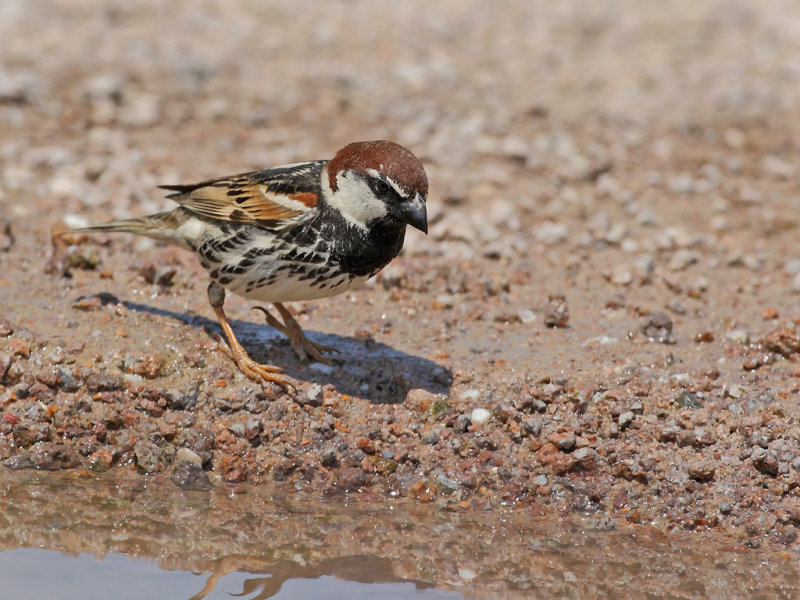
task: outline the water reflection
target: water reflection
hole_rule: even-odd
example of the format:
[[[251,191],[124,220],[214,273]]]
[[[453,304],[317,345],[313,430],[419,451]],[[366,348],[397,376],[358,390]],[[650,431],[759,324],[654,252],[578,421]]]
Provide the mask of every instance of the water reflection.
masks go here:
[[[463,595],[453,592],[437,590],[428,585],[404,581],[389,574],[388,581],[375,581],[367,574],[370,567],[377,567],[376,574],[385,573],[386,565],[377,565],[375,557],[353,557],[325,567],[309,570],[297,564],[284,561],[256,577],[247,572],[215,573],[200,594],[195,594],[202,576],[186,571],[168,571],[160,569],[152,559],[138,559],[112,554],[101,560],[86,554],[74,556],[47,550],[19,549],[0,552],[0,571],[3,575],[2,598],[12,600],[38,599],[81,600],[105,599],[126,600],[139,600],[143,598],[200,599],[210,600],[234,597],[247,600],[332,599],[381,598],[387,600],[463,600]],[[313,575],[324,571],[331,571],[330,575]],[[355,573],[358,579],[349,579],[348,573]]]
[[[392,503],[362,495],[326,499],[292,494],[268,486],[227,488],[220,486],[209,492],[187,492],[177,489],[165,478],[94,479],[67,473],[12,472],[0,469],[0,550],[13,550],[0,553],[4,598],[68,598],[64,594],[6,595],[10,583],[22,584],[14,561],[23,556],[36,576],[28,581],[37,585],[60,580],[63,589],[80,580],[86,593],[99,589],[101,578],[77,568],[59,570],[39,555],[26,555],[24,548],[38,548],[73,554],[89,553],[103,560],[101,566],[127,560],[111,581],[131,597],[207,598],[356,597],[364,590],[384,589],[380,594],[363,591],[364,597],[399,598],[543,598],[566,597],[665,598],[800,597],[800,569],[793,555],[718,546],[712,533],[663,533],[651,527],[566,515],[555,522],[521,511],[471,510],[461,514],[435,506],[404,502]],[[151,593],[151,585],[181,572],[168,595]],[[308,595],[308,589],[326,593],[347,581],[347,591],[325,596]],[[147,558],[150,571],[145,576],[132,558]],[[285,596],[299,586],[307,591]],[[121,598],[121,593],[97,596]]]

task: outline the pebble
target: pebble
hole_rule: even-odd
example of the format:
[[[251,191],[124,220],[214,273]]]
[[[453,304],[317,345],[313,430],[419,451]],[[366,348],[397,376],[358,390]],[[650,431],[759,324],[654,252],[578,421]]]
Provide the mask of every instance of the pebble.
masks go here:
[[[178,487],[185,490],[204,491],[211,489],[213,487],[206,472],[203,471],[201,465],[197,462],[186,460],[179,460],[172,471],[171,478],[172,482]]]
[[[4,382],[7,373],[11,365],[12,361],[12,357],[9,353],[0,352],[0,383]]]
[[[732,384],[724,387],[724,396],[729,397],[734,399],[738,399],[742,397],[743,391],[742,386],[736,384]]]
[[[429,429],[422,432],[421,439],[422,441],[427,444],[433,445],[437,444],[439,440],[440,432],[438,429]]]
[[[43,441],[33,445],[28,452],[28,457],[34,468],[42,470],[57,470],[79,466],[80,462],[78,455],[69,445]]]
[[[490,420],[492,416],[490,411],[484,408],[475,408],[472,412],[470,416],[470,420],[472,424],[477,425],[481,425],[486,423]]]
[[[262,424],[260,420],[254,418],[250,418],[244,425],[244,437],[250,441],[254,441],[258,437],[261,432],[262,428]]]
[[[133,446],[137,469],[145,473],[151,473],[163,471],[166,467],[167,461],[164,450],[153,442],[148,440],[140,440]]]
[[[618,420],[618,424],[621,430],[626,429],[633,421],[635,417],[634,413],[631,411],[626,411],[619,415]]]
[[[555,444],[557,448],[563,452],[569,452],[575,447],[576,437],[571,434],[557,434],[550,438]]]
[[[673,255],[668,264],[668,270],[675,272],[684,270],[690,266],[699,262],[699,254],[695,251],[687,249],[679,249]]]
[[[549,295],[549,301],[544,313],[544,322],[545,326],[553,328],[562,328],[566,326],[569,320],[569,310],[566,301],[565,296],[558,294]]]
[[[740,329],[736,329],[726,332],[724,337],[727,339],[744,345],[749,344],[750,340],[750,334],[746,330]]]
[[[540,435],[542,428],[542,420],[538,417],[530,417],[522,423],[522,428],[525,433],[529,435],[538,436]]]
[[[311,406],[322,406],[324,395],[324,391],[321,385],[317,383],[312,383],[307,387],[305,391],[298,394],[297,399],[299,404]]]
[[[777,476],[778,474],[779,462],[774,452],[766,450],[760,446],[755,446],[752,450],[750,457],[754,466],[761,472],[773,476]]]
[[[461,392],[460,399],[467,401],[477,401],[480,397],[480,391],[475,388],[471,388]]]
[[[7,320],[0,318],[0,337],[7,337],[13,334],[14,330],[10,323]]]
[[[558,223],[551,221],[546,221],[534,229],[534,235],[537,241],[551,245],[563,242],[567,239],[569,233],[569,229],[567,225],[563,223]]]
[[[664,313],[659,311],[655,311],[646,316],[640,327],[641,331],[649,340],[660,343],[668,344],[673,342],[671,335],[673,326],[672,320]]]
[[[123,389],[125,384],[124,380],[121,376],[102,373],[93,372],[84,378],[84,382],[87,388],[91,392],[115,391]]]
[[[467,581],[471,581],[477,577],[477,573],[473,570],[469,568],[463,567],[458,567],[458,574],[461,579]]]
[[[25,469],[34,468],[33,464],[27,455],[28,454],[18,454],[8,458],[3,462],[3,466],[9,469],[14,470],[18,470]]]
[[[711,461],[702,461],[691,464],[688,468],[689,477],[697,481],[704,482],[711,481],[714,477],[716,469],[715,463]]]
[[[548,485],[548,479],[547,475],[543,474],[540,474],[533,478],[532,483],[535,486],[544,486]]]
[[[702,408],[703,404],[696,395],[683,389],[680,394],[676,397],[675,402],[679,407],[686,409],[695,409]]]
[[[176,457],[176,462],[187,462],[202,466],[202,459],[196,452],[184,447],[182,447],[177,450]]]
[[[190,391],[186,391],[175,388],[165,391],[165,397],[168,407],[174,410],[191,410],[197,405],[198,389],[196,388]]]

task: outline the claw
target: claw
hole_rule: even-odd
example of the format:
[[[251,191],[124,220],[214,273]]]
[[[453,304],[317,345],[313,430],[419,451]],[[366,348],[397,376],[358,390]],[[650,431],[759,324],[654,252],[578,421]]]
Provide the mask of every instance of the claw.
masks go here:
[[[227,343],[220,335],[214,336],[219,344],[220,350],[233,360],[241,372],[258,383],[271,382],[284,386],[290,390],[294,390],[294,386],[290,382],[290,377],[284,373],[284,369],[271,365],[258,363],[250,357],[238,341],[221,306],[212,304],[221,326],[227,338]]]
[[[304,362],[310,359],[331,366],[336,363],[322,353],[341,353],[338,349],[323,344],[319,344],[308,339],[299,324],[285,307],[279,303],[275,303],[276,308],[283,318],[283,322],[279,321],[268,309],[258,306],[252,308],[263,313],[268,324],[288,337],[293,348],[300,360]]]

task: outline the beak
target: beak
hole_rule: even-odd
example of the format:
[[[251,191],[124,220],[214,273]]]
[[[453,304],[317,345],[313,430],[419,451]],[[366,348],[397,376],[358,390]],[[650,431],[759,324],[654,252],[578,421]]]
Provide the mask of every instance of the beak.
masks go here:
[[[426,206],[426,200],[417,192],[414,199],[407,203],[403,204],[396,209],[395,216],[404,222],[421,231],[426,234],[428,233]]]

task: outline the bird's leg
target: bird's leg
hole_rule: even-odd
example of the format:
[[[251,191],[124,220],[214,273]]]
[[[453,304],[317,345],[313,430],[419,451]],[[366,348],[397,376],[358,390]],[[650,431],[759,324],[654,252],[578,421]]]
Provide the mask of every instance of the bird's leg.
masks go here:
[[[302,362],[311,359],[324,364],[333,365],[332,359],[323,355],[323,352],[334,353],[339,353],[338,349],[311,341],[305,335],[301,327],[291,314],[287,308],[280,303],[273,303],[283,319],[282,323],[264,307],[253,307],[263,313],[268,324],[287,336],[293,348]]]
[[[225,288],[214,282],[210,282],[208,289],[208,299],[217,317],[228,342],[227,344],[220,339],[220,347],[236,364],[243,374],[257,382],[270,381],[284,386],[291,387],[289,381],[282,368],[257,362],[250,358],[246,351],[238,341],[224,312],[223,307],[225,296]]]

